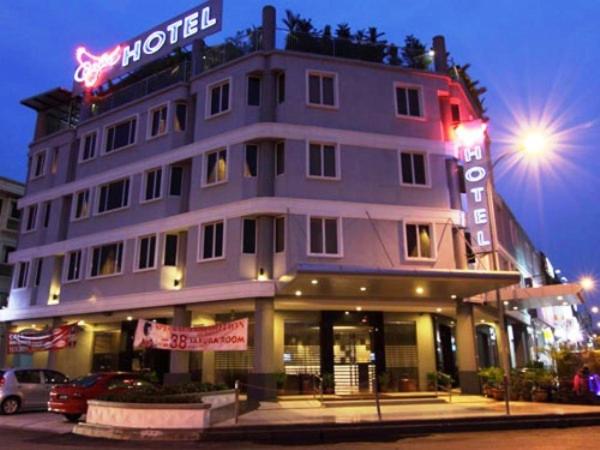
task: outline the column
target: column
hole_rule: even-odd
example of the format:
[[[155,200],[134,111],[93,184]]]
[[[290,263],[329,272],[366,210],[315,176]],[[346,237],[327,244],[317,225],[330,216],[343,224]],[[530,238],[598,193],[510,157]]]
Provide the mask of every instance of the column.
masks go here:
[[[8,341],[8,334],[10,327],[10,322],[0,322],[0,368],[7,367]]]
[[[248,378],[248,399],[252,401],[257,401],[274,400],[276,397],[275,348],[274,329],[274,298],[257,298],[255,302],[254,345],[254,367]]]
[[[445,40],[444,36],[438,35],[433,38],[434,64],[435,71],[445,74],[448,72],[448,67],[447,54]]]
[[[170,351],[169,373],[165,374],[164,381],[165,384],[173,384],[189,382],[191,378],[189,371],[189,352],[177,351]],[[186,310],[186,306],[175,306],[173,309],[173,314],[172,325],[176,327],[191,327],[191,312]]]
[[[215,351],[203,351],[202,354],[202,382],[207,383],[215,383],[216,378],[215,369]],[[203,325],[208,326],[215,324],[214,316],[207,316],[203,318]]]
[[[427,373],[434,372],[437,370],[436,365],[435,340],[435,336],[432,317],[428,314],[421,314],[418,318],[416,323],[417,329],[417,350],[418,358],[419,380],[419,389],[423,391],[427,390]]]
[[[59,368],[57,367],[58,349],[53,351],[48,351],[48,356],[47,361],[46,368],[52,370],[56,370]],[[60,317],[56,317],[52,319],[51,326],[52,329],[59,327],[62,323],[62,319]]]
[[[459,384],[463,394],[480,394],[480,382],[477,373],[477,348],[475,332],[475,327],[473,315],[473,304],[460,299],[457,301],[456,312],[457,317],[456,324],[457,359],[459,378]]]

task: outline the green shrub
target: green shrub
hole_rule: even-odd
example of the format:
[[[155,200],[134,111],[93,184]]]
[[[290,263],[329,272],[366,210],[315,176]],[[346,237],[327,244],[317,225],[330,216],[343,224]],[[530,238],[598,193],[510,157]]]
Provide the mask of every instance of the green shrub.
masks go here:
[[[184,403],[202,403],[200,394],[208,392],[227,390],[227,386],[221,384],[201,383],[186,383],[182,384],[163,386],[155,386],[129,389],[117,392],[110,392],[99,397],[98,400],[107,401],[129,403]]]

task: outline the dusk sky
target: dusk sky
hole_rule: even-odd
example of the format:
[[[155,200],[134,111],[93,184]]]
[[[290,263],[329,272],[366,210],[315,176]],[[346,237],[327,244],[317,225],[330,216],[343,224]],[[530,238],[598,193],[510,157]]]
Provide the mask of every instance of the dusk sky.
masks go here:
[[[449,52],[458,64],[472,63],[471,74],[489,89],[485,96],[494,153],[498,155],[516,147],[509,142],[521,124],[542,122],[550,124],[555,131],[556,151],[542,167],[525,169],[525,164],[501,165],[496,175],[498,187],[538,248],[544,251],[571,282],[588,273],[600,281],[600,178],[600,158],[594,156],[600,137],[600,54],[599,1],[577,0],[469,1],[465,0],[363,1],[290,0],[270,2],[277,8],[279,27],[286,8],[312,19],[317,28],[348,22],[354,31],[376,25],[388,41],[401,44],[407,34],[414,34],[429,45],[435,34],[445,35]],[[3,138],[0,154],[0,175],[21,180],[25,177],[28,145],[32,137],[35,113],[19,104],[20,100],[59,86],[70,87],[75,64],[74,53],[77,46],[84,43],[92,52],[106,50],[202,2],[198,0],[163,1],[103,0],[20,0],[4,3],[0,11],[0,26],[3,30],[0,84],[0,134]],[[224,0],[224,30],[213,38],[213,42],[232,35],[236,31],[260,22],[261,9],[267,2],[252,0]],[[595,293],[593,301],[600,305],[600,296]]]

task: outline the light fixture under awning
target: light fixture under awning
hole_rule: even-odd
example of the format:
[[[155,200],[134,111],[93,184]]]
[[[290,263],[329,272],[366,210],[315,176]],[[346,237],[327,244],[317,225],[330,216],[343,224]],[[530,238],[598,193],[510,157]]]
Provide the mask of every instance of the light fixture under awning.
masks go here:
[[[430,299],[467,298],[487,291],[512,285],[519,282],[520,276],[519,272],[501,271],[445,270],[424,268],[420,269],[376,269],[365,267],[328,264],[299,264],[293,273],[280,277],[277,286],[277,295],[282,296],[323,297],[360,297],[368,297],[406,299]]]
[[[518,287],[508,287],[500,290],[500,296],[502,301],[514,302],[517,307],[528,309],[552,306],[557,306],[578,305],[584,303],[583,290],[579,284],[573,283],[568,284],[559,284],[528,288]],[[488,298],[495,298],[495,293],[490,292]]]

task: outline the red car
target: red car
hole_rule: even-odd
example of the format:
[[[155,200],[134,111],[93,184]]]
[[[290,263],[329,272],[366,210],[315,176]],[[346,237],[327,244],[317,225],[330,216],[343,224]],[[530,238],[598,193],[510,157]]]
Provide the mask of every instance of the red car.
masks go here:
[[[71,422],[76,422],[87,410],[87,400],[91,399],[95,399],[104,394],[120,392],[125,390],[152,386],[152,384],[146,380],[143,374],[136,373],[114,372],[106,372],[92,374],[73,380],[69,384],[53,387],[50,392],[50,396],[47,411],[62,414]]]

